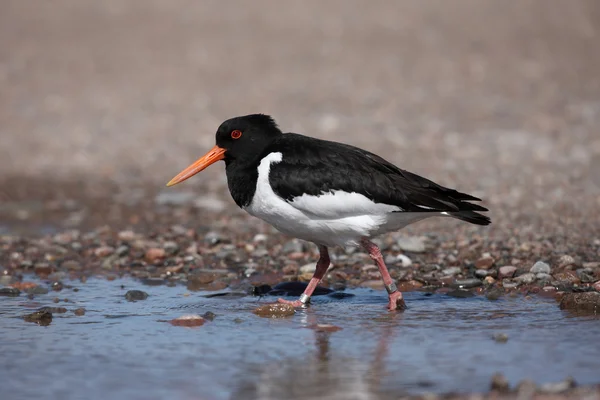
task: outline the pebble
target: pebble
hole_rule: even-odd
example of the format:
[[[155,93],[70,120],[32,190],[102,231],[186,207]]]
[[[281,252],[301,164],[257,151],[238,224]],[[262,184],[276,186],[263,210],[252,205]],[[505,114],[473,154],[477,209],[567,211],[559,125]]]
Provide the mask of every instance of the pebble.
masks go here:
[[[115,249],[113,247],[109,246],[102,246],[97,248],[93,251],[96,257],[101,257],[103,258],[113,254]]]
[[[293,306],[289,304],[275,303],[270,304],[266,304],[258,307],[252,312],[260,317],[271,318],[283,318],[295,315],[295,310]]]
[[[221,236],[219,233],[211,231],[212,232],[208,232],[204,237],[204,243],[210,246],[214,246],[221,242]]]
[[[130,290],[125,294],[125,298],[129,301],[133,301],[144,300],[148,297],[148,293],[138,290]]]
[[[551,270],[551,269],[550,265],[542,261],[538,261],[531,267],[530,272],[536,274],[542,273],[546,274],[550,274]]]
[[[600,293],[596,292],[582,292],[580,293],[566,293],[562,298],[559,307],[567,310],[588,312],[594,314],[600,314]]]
[[[576,387],[576,383],[574,379],[569,376],[565,380],[561,382],[551,383],[545,383],[540,386],[540,391],[546,393],[551,394],[555,394],[559,393],[564,392],[572,388]]]
[[[462,270],[460,267],[450,267],[443,270],[442,271],[443,274],[447,276],[451,276],[459,274],[463,271]]]
[[[496,280],[492,277],[491,276],[487,276],[484,280],[485,283],[489,285],[494,284]]]
[[[85,309],[80,307],[81,308],[78,308],[73,311],[76,316],[83,316],[85,313]]]
[[[191,314],[189,315],[185,315],[181,316],[169,321],[170,324],[174,326],[197,327],[203,325],[206,321],[202,316],[195,314]]]
[[[477,269],[475,272],[475,276],[479,277],[480,278],[485,278],[488,274],[488,270],[484,269]]]
[[[266,242],[268,238],[267,235],[263,234],[256,234],[253,239],[253,242],[257,244],[265,243]]]
[[[168,190],[160,193],[155,197],[154,201],[156,205],[180,206],[190,204],[196,198],[196,194],[192,192],[182,191]]]
[[[493,339],[497,342],[500,343],[506,343],[508,340],[508,335],[504,333],[498,333],[493,335]]]
[[[513,266],[504,266],[499,268],[498,273],[498,279],[509,278],[510,278],[514,275],[517,270],[517,268]]]
[[[147,262],[152,263],[159,261],[165,257],[166,253],[165,249],[161,248],[150,248],[145,252],[145,256],[144,257]]]
[[[310,273],[314,273],[316,269],[316,263],[313,262],[313,263],[306,264],[302,266],[299,268],[299,272],[302,274]]]
[[[304,251],[304,247],[303,243],[297,240],[292,240],[285,243],[282,248],[282,252],[283,254],[296,253],[301,253]]]
[[[493,287],[485,293],[487,294],[485,295],[488,300],[493,300],[491,301],[497,300],[500,298],[504,295],[504,291],[501,289],[497,287]]]
[[[49,291],[47,288],[40,286],[36,286],[34,287],[28,288],[26,292],[29,294],[36,295],[43,295],[49,293]]]
[[[407,256],[403,254],[399,254],[397,257],[397,262],[399,262],[402,267],[406,268],[411,266],[412,264],[412,260]]]
[[[169,255],[174,255],[179,252],[179,245],[174,241],[167,241],[163,243],[163,248],[165,252]]]
[[[573,265],[575,264],[575,260],[572,256],[568,255],[563,255],[558,259],[557,264],[559,268],[562,268]]]
[[[397,240],[397,244],[401,250],[409,252],[418,253],[422,253],[426,251],[425,238],[412,236],[410,237],[402,237]]]
[[[475,262],[475,267],[479,269],[489,269],[495,262],[494,258],[489,254],[485,254]]]
[[[532,273],[528,272],[530,273],[525,273],[513,279],[516,281],[523,284],[528,284],[532,283],[536,280],[536,276]]]
[[[536,279],[542,281],[548,281],[552,279],[551,275],[550,275],[546,273],[537,273],[536,275]]]
[[[38,312],[49,312],[53,314],[62,314],[67,312],[67,309],[64,307],[51,307],[48,306],[38,309]]]
[[[600,292],[600,281],[598,281],[596,282],[591,286],[597,291]]]
[[[497,391],[502,393],[506,393],[509,391],[510,387],[508,381],[502,374],[498,373],[497,373],[492,376],[491,380],[490,389],[493,391]]]
[[[28,314],[23,317],[26,322],[32,322],[42,326],[48,326],[51,322],[53,317],[51,312],[46,310],[38,310],[38,311]]]
[[[115,253],[117,256],[122,257],[128,254],[129,250],[130,250],[129,246],[125,245],[121,245],[116,249]]]
[[[16,297],[20,295],[20,290],[16,288],[9,287],[7,288],[0,288],[0,296],[9,297]]]
[[[125,241],[130,242],[128,241],[133,241],[136,237],[135,233],[133,231],[129,230],[123,230],[125,231],[120,231],[117,236],[119,240]]]
[[[481,280],[474,278],[470,279],[466,279],[456,280],[454,285],[458,286],[457,287],[466,289],[473,288],[481,286],[483,284]]]
[[[63,290],[64,286],[62,282],[58,281],[57,282],[53,282],[51,286],[52,290],[56,291],[60,291]]]

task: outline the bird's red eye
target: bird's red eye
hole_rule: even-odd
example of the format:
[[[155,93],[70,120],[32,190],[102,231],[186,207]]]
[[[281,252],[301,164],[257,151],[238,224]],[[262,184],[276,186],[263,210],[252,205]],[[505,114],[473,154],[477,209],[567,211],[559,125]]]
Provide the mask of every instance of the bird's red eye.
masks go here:
[[[231,137],[234,139],[238,139],[242,136],[242,132],[239,130],[233,130],[231,133]]]

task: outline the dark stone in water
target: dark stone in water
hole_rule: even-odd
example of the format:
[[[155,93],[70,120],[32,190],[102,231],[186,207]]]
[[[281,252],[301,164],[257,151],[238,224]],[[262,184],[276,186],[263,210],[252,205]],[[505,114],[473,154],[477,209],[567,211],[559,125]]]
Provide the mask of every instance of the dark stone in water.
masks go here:
[[[486,295],[485,295],[488,300],[497,300],[504,295],[504,291],[501,289],[497,287],[494,287],[487,291]]]
[[[202,315],[202,318],[209,321],[213,321],[216,316],[213,312],[208,311]]]
[[[34,286],[36,287],[29,288],[27,291],[28,294],[35,295],[41,295],[46,294],[50,291],[46,288],[41,286]]]
[[[592,314],[596,314],[600,313],[600,293],[596,292],[584,292],[582,293],[568,293],[564,295],[560,303],[560,309],[569,310],[579,312],[583,312]]]
[[[23,317],[26,322],[30,322],[35,323],[42,326],[48,326],[52,321],[52,313],[46,310],[39,310],[35,312],[27,315]]]
[[[85,313],[85,309],[83,308],[78,308],[73,311],[76,316],[83,316]]]
[[[284,282],[277,285],[267,294],[273,296],[300,296],[304,291],[309,284],[302,282]],[[334,291],[331,289],[318,286],[314,290],[313,296],[326,295],[331,293]]]
[[[39,309],[38,308],[38,312],[46,312],[54,314],[54,313],[58,314],[67,312],[67,309],[63,307],[43,307]]]
[[[456,280],[453,286],[453,287],[466,289],[478,287],[483,285],[482,281],[479,279],[474,279],[476,278],[472,279],[468,279]]]
[[[63,283],[59,281],[52,283],[51,288],[52,286],[52,290],[56,291],[60,291],[63,290]]]
[[[125,294],[125,298],[129,301],[133,301],[144,300],[148,297],[148,293],[138,290],[130,290]]]
[[[469,298],[474,296],[474,295],[471,291],[467,290],[460,289],[456,289],[447,293],[447,295],[452,297],[459,298]]]
[[[12,288],[8,287],[9,288],[0,288],[0,296],[12,297],[16,297],[20,295],[20,290],[16,288]]]

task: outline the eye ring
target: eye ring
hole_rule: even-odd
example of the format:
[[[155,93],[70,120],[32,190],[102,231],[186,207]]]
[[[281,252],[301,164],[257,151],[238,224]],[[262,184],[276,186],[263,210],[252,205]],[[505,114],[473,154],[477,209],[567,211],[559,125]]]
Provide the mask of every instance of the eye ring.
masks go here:
[[[238,139],[242,136],[242,132],[239,130],[233,130],[231,133],[231,138],[234,139]]]

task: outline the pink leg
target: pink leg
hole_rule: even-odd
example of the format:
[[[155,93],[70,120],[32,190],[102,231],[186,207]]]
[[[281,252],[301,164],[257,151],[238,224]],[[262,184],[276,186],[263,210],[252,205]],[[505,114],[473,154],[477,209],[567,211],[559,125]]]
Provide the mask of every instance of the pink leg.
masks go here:
[[[314,274],[305,290],[298,300],[291,301],[279,298],[278,301],[279,303],[290,304],[295,307],[299,307],[303,306],[309,302],[310,298],[314,291],[317,286],[322,279],[326,272],[330,264],[330,259],[327,247],[323,246],[319,246],[320,257],[316,265],[316,269]]]
[[[389,295],[389,301],[388,308],[390,311],[397,310],[404,310],[406,307],[402,294],[397,288],[397,287],[389,273],[380,250],[377,245],[365,238],[360,242],[364,248],[369,254],[372,259],[377,263],[383,281],[386,289]]]

